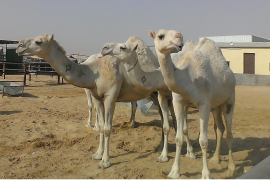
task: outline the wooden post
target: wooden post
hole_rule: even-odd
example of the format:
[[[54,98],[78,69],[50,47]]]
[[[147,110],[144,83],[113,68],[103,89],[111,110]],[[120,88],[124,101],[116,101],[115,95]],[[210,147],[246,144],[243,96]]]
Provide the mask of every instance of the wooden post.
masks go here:
[[[3,64],[3,75],[2,73],[4,80],[5,78],[5,61]]]
[[[31,62],[29,65],[29,81],[31,81],[31,73],[30,75],[31,69]]]
[[[23,85],[25,86],[26,85],[26,81],[27,69],[26,63],[24,63],[24,81]]]
[[[58,73],[58,84],[60,84],[60,75]]]

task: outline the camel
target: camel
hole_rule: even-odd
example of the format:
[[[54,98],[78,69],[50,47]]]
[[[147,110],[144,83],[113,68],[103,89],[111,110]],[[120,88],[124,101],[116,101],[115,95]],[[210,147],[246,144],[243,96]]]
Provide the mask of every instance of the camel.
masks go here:
[[[232,139],[233,137],[231,129],[232,119],[235,101],[235,78],[233,73],[228,66],[224,57],[219,47],[212,41],[206,38],[199,42],[197,46],[193,50],[186,53],[177,63],[173,63],[169,54],[175,47],[181,50],[183,43],[183,37],[179,32],[172,30],[160,30],[156,32],[149,31],[149,35],[153,38],[161,69],[162,74],[166,85],[173,93],[173,102],[175,113],[177,120],[176,147],[176,156],[171,170],[168,176],[171,178],[176,178],[180,177],[179,171],[180,167],[180,153],[183,142],[183,126],[184,120],[187,116],[186,104],[191,102],[199,109],[200,119],[200,131],[199,142],[202,150],[203,158],[202,178],[210,178],[210,173],[207,161],[207,151],[208,143],[207,132],[210,110],[212,109],[217,127],[217,131],[218,139],[222,137],[224,129],[223,124],[219,123],[222,118],[220,114],[223,114],[227,131],[226,136],[229,152],[229,162],[227,175],[232,176],[235,169],[235,165],[232,156]],[[219,152],[214,154],[213,158],[219,158]]]
[[[168,120],[169,112],[168,101],[172,102],[172,93],[167,87],[164,82],[164,80],[160,68],[150,72],[143,71],[138,61],[138,57],[136,51],[137,47],[132,44],[128,43],[108,43],[104,45],[104,46],[101,52],[102,56],[109,55],[114,56],[123,62],[126,70],[133,84],[138,88],[142,90],[149,91],[149,90],[154,91],[158,91],[159,95],[158,98],[162,108],[166,108],[162,110],[164,120],[163,125],[164,137],[164,141],[163,150],[161,154],[156,160],[160,162],[164,162],[168,161],[168,152],[167,148],[168,136],[170,129]],[[195,158],[195,154],[194,154],[192,145],[188,136],[186,132],[185,137],[187,144],[187,152],[186,157],[191,158]],[[185,50],[177,54],[170,54],[176,57],[182,55],[187,51],[194,48],[196,44],[192,41],[188,41],[185,45]],[[184,125],[187,133],[187,125],[185,120]],[[173,111],[173,109],[170,110]]]
[[[87,98],[89,110],[89,116],[87,122],[86,127],[92,127],[95,129],[93,130],[99,131],[98,120],[98,113],[96,113],[96,120],[94,128],[92,125],[92,113],[93,105],[92,101],[91,92],[89,89],[85,88],[84,88]],[[135,102],[131,102],[131,114],[130,121],[129,123],[131,127],[134,127],[135,125],[135,115],[137,107],[137,103]],[[102,54],[94,54],[87,58],[88,59],[81,64],[87,64],[94,61],[102,56],[100,55]]]
[[[132,102],[149,97],[150,95],[154,94],[153,91],[142,91],[134,86],[128,76],[122,62],[116,58],[111,56],[107,56],[99,58],[95,61],[85,64],[77,64],[71,61],[66,57],[64,49],[54,39],[53,35],[45,35],[32,38],[21,40],[16,50],[19,56],[27,53],[35,55],[43,59],[49,63],[66,81],[75,86],[89,89],[91,92],[92,99],[96,107],[98,115],[100,136],[100,142],[96,153],[91,158],[101,160],[98,167],[102,168],[106,168],[110,166],[109,157],[109,142],[112,126],[112,120],[116,102]],[[142,49],[146,52],[141,52],[141,56],[146,56],[148,49]],[[146,58],[142,63],[147,64],[150,60]]]

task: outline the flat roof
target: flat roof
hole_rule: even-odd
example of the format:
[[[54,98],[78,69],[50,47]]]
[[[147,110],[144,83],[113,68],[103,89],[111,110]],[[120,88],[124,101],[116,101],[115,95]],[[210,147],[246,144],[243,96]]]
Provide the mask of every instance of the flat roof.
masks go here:
[[[216,42],[217,45],[221,48],[270,48],[270,42],[257,42],[241,43],[234,43],[236,42],[228,43],[220,42]]]
[[[229,36],[219,36],[205,37],[212,40],[216,42],[228,42],[226,43],[235,42],[241,43],[247,42],[245,43],[252,42],[270,42],[270,40],[268,39],[257,36],[251,35],[233,35]],[[199,40],[200,41],[204,38],[202,37],[200,37]]]

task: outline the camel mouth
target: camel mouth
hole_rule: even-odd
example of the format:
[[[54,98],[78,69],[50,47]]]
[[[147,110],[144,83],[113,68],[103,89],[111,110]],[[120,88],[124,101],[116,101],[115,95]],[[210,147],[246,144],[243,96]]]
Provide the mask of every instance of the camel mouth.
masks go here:
[[[177,45],[173,43],[171,44],[179,51],[181,51],[183,47],[183,45]]]
[[[101,52],[102,57],[103,56],[110,55],[112,51],[112,50],[107,43],[106,46],[105,44]]]
[[[105,52],[102,51],[101,54],[103,56],[110,55],[111,53],[111,51]]]
[[[174,45],[175,48],[179,51],[183,50],[182,49],[182,46],[180,46]]]
[[[183,50],[182,49],[182,46],[178,46],[175,48],[179,51]]]
[[[24,54],[27,49],[26,48],[24,49],[23,50],[19,52],[17,49],[16,52],[18,55],[19,56],[25,55]]]

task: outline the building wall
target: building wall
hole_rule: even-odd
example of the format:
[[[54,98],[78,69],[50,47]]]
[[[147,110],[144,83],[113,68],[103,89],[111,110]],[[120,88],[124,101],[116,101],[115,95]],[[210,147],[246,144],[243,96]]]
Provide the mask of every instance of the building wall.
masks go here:
[[[230,67],[234,73],[238,73],[243,74],[244,68],[243,66],[244,62],[244,53],[255,53],[255,74],[260,75],[270,75],[270,49],[268,48],[221,48],[221,50],[226,60],[230,62]]]

